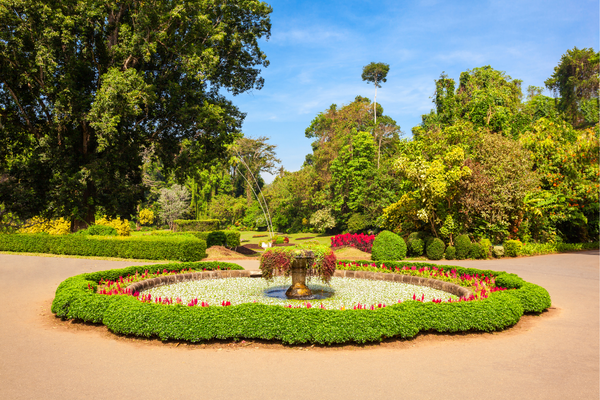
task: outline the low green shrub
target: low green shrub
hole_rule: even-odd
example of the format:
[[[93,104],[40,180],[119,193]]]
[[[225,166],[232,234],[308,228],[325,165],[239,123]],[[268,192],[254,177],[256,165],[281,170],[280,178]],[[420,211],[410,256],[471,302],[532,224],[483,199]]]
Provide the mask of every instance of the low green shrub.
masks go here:
[[[492,256],[495,258],[499,258],[504,257],[505,252],[504,251],[504,247],[500,245],[496,245],[498,246],[493,246],[492,252]]]
[[[425,232],[420,231],[418,232],[413,232],[408,235],[406,242],[407,247],[409,255],[419,257],[423,255],[425,250],[425,241],[429,235]]]
[[[428,258],[432,260],[439,260],[443,258],[445,249],[445,245],[443,241],[439,238],[435,238],[431,240],[427,248],[426,253]]]
[[[79,235],[75,234],[65,235],[25,234],[0,234],[0,251],[39,253],[124,258],[160,260],[198,261],[206,257],[206,242],[190,236],[184,237],[162,237],[146,236],[126,237],[118,236],[114,237]]]
[[[227,242],[226,234],[222,231],[211,231],[207,236],[206,243],[207,241],[207,248],[214,246],[226,246]]]
[[[78,231],[77,234],[85,235],[98,236],[115,236],[118,234],[116,229],[114,227],[103,225],[91,225],[86,229]]]
[[[471,242],[469,236],[465,234],[458,236],[455,241],[456,253],[456,259],[460,260],[468,258],[471,251]]]
[[[521,241],[517,240],[507,240],[504,244],[504,249],[506,256],[513,257],[515,257],[521,255],[521,253],[523,245]]]
[[[482,238],[479,242],[482,248],[482,259],[487,259],[491,257],[492,245],[490,240],[485,238]]]
[[[187,231],[183,232],[159,231],[155,231],[150,234],[157,236],[192,236],[207,242],[207,247],[211,247],[208,243],[208,239],[210,234],[217,231],[209,232]],[[230,248],[234,248],[240,246],[241,242],[240,235],[240,231],[226,230],[224,231],[218,231],[224,233],[225,237],[225,241],[219,240],[219,244]],[[221,235],[217,234],[219,236]]]
[[[173,225],[175,232],[194,231],[202,232],[211,231],[215,231],[219,229],[220,225],[220,221],[216,219],[209,219],[205,220],[175,220]]]
[[[454,260],[456,257],[456,248],[453,246],[449,246],[446,248],[445,255],[445,259],[450,260]]]
[[[481,244],[476,242],[471,244],[471,248],[469,254],[469,258],[476,259],[484,259],[485,257],[485,253],[481,245]]]
[[[374,260],[403,260],[406,256],[407,248],[404,240],[399,236],[389,231],[383,231],[377,235],[373,242],[371,257]]]
[[[463,274],[483,274],[496,276],[496,285],[512,290],[494,292],[482,300],[434,304],[430,302],[409,301],[374,310],[323,310],[316,308],[291,308],[253,303],[222,307],[216,306],[206,307],[144,303],[131,296],[121,295],[106,296],[94,293],[100,279],[110,280],[144,271],[194,269],[215,269],[218,264],[224,269],[226,263],[213,262],[211,268],[207,268],[207,263],[190,263],[134,267],[78,275],[67,279],[58,286],[51,310],[59,317],[105,324],[113,333],[146,337],[157,337],[163,340],[180,340],[198,342],[216,339],[223,340],[251,339],[270,340],[279,340],[285,343],[320,343],[325,344],[355,342],[360,343],[379,341],[385,338],[412,338],[420,332],[430,331],[443,332],[493,331],[504,329],[517,323],[524,312],[540,312],[552,305],[548,293],[544,288],[524,281],[516,275],[499,272],[449,266],[437,266]],[[402,263],[385,261],[386,266],[434,266],[426,263]]]

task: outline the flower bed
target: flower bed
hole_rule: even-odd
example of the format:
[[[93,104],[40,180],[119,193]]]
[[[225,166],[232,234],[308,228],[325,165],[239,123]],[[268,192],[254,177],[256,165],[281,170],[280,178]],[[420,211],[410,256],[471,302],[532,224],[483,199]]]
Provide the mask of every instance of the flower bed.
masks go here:
[[[372,248],[375,237],[375,235],[357,234],[352,234],[348,233],[346,234],[342,234],[331,237],[331,248],[334,249],[344,247],[354,247],[362,251],[370,253]]]
[[[220,307],[200,307],[181,304],[168,305],[141,301],[130,295],[103,295],[96,292],[100,280],[116,281],[121,277],[147,272],[192,270],[241,269],[235,264],[202,262],[136,267],[77,275],[59,284],[51,311],[60,317],[105,324],[113,333],[196,342],[214,339],[252,339],[279,340],[285,343],[335,343],[380,341],[385,338],[410,338],[423,331],[451,332],[500,330],[515,324],[524,312],[540,312],[550,306],[550,297],[545,289],[525,281],[513,274],[448,266],[436,266],[446,272],[454,270],[458,276],[465,275],[493,277],[497,286],[508,290],[493,292],[481,300],[433,303],[411,300],[372,310],[352,309],[287,308],[279,306],[250,303]],[[384,264],[390,268],[408,266],[418,268],[434,264],[398,263],[394,265]],[[380,268],[360,265],[350,266],[346,263],[345,268]],[[355,274],[371,274],[360,271]],[[232,272],[240,274],[248,271]]]

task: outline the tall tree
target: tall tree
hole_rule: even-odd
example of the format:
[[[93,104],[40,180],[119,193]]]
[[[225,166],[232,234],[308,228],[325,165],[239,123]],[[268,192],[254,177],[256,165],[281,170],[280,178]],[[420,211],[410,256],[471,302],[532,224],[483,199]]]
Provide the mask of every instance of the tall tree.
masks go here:
[[[0,118],[2,133],[0,137],[0,201],[5,210],[26,219],[36,214],[72,218],[73,230],[92,223],[99,206],[109,215],[129,215],[143,197],[141,149],[153,146],[166,171],[176,164],[181,141],[187,138],[198,146],[206,161],[218,157],[233,140],[232,134],[239,131],[244,115],[219,92],[223,88],[235,95],[263,85],[259,69],[269,64],[258,45],[259,38],[270,35],[270,6],[260,1],[182,0],[64,1],[21,0],[0,2]]]
[[[363,68],[362,80],[373,83],[375,87],[374,110],[374,120],[375,126],[377,123],[377,113],[376,104],[377,88],[381,87],[381,82],[385,82],[387,81],[386,77],[389,71],[389,64],[372,62]]]
[[[572,50],[568,50],[561,58],[559,65],[555,67],[553,75],[545,81],[546,87],[561,97],[557,99],[558,107],[565,114],[569,122],[576,127],[586,127],[598,123],[599,99],[599,80],[600,52],[596,52],[591,48],[579,49],[575,46]]]

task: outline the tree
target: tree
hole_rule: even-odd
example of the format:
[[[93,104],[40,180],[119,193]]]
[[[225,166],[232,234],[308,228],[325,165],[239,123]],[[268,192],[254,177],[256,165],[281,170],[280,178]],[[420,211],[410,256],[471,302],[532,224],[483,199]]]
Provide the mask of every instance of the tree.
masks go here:
[[[188,209],[189,205],[190,196],[189,192],[185,186],[175,184],[170,188],[164,188],[160,190],[160,196],[158,202],[160,206],[160,216],[162,220],[168,224],[170,229],[173,229],[173,221],[180,218],[183,214]]]
[[[42,0],[0,2],[0,124],[0,202],[6,211],[25,219],[36,215],[70,218],[74,230],[92,223],[99,209],[110,216],[132,214],[144,195],[141,149],[153,147],[166,172],[177,165],[181,140],[189,139],[203,160],[208,161],[221,156],[240,128],[244,115],[219,92],[224,88],[235,95],[264,85],[259,70],[269,64],[258,45],[259,38],[270,35],[269,5],[256,0],[233,2],[190,0],[124,1],[91,0],[84,2],[73,0],[50,2]]]
[[[377,92],[377,88],[381,87],[380,82],[387,82],[386,77],[389,70],[389,64],[372,62],[363,68],[363,72],[361,76],[363,81],[372,82],[375,87],[374,110],[374,121],[375,125],[377,124],[376,99]]]
[[[545,81],[546,87],[561,97],[557,99],[558,109],[565,113],[568,121],[576,127],[587,127],[598,123],[599,99],[599,77],[600,53],[590,48],[579,49],[575,46],[572,50],[568,50],[561,58],[559,65],[555,67],[553,75]]]

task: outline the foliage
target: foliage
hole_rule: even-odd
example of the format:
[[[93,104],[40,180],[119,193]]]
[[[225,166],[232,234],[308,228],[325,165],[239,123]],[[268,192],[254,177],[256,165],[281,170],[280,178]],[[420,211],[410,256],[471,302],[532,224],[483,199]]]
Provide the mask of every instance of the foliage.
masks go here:
[[[371,259],[375,261],[382,260],[403,260],[406,256],[407,248],[404,239],[392,232],[384,230],[378,234],[373,243]]]
[[[369,222],[366,217],[362,214],[358,213],[354,213],[349,218],[347,223],[348,231],[352,233],[358,233],[365,230],[369,226]]]
[[[426,253],[428,258],[432,260],[439,260],[443,258],[445,250],[445,245],[442,240],[438,238],[434,238],[427,246]]]
[[[423,255],[425,250],[425,241],[428,235],[427,232],[421,231],[413,232],[409,234],[406,240],[408,253],[409,255],[418,257]]]
[[[456,259],[460,260],[468,258],[471,250],[471,241],[468,235],[464,234],[458,236],[455,242],[456,252]]]
[[[163,260],[197,261],[206,257],[206,242],[193,237],[154,237],[150,236],[134,237],[121,237],[78,235],[74,234],[66,235],[24,234],[0,234],[0,251],[57,254],[104,257],[135,258],[140,259]]]
[[[504,256],[505,254],[504,247],[500,245],[496,245],[498,246],[493,246],[492,252],[492,256],[496,258],[500,258]]]
[[[209,235],[215,233],[215,231],[189,231],[187,230],[182,232],[160,231],[155,231],[151,232],[151,236],[191,236],[207,242],[208,248]],[[222,239],[218,239],[220,244],[229,248],[234,248],[240,246],[240,231],[226,230],[224,231],[218,231],[225,235],[225,241],[220,240]],[[217,238],[222,237],[220,233],[215,234],[217,235],[212,235],[212,238]]]
[[[364,252],[371,253],[374,239],[375,241],[375,235],[357,234],[348,233],[344,234],[336,235],[331,237],[331,248],[333,249],[343,247],[345,246],[354,247]]]
[[[482,238],[479,243],[480,243],[482,250],[481,257],[479,258],[485,259],[490,258],[491,254],[492,244],[490,240],[486,238]]]
[[[456,257],[456,248],[453,246],[449,246],[446,248],[445,255],[445,259],[450,260],[454,260]]]
[[[375,310],[320,310],[316,308],[288,308],[250,303],[237,306],[217,307],[187,307],[183,305],[168,305],[143,303],[131,296],[105,296],[94,292],[100,280],[117,280],[118,277],[162,269],[177,270],[193,268],[197,270],[216,268],[218,263],[212,263],[213,268],[206,268],[206,263],[143,266],[78,275],[67,279],[59,285],[52,306],[52,312],[59,317],[104,324],[114,333],[135,335],[145,337],[157,337],[163,340],[182,340],[197,342],[215,339],[249,339],[280,340],[286,343],[316,343],[329,344],[336,343],[381,341],[385,338],[412,338],[421,331],[452,332],[483,331],[487,332],[506,328],[515,324],[524,312],[540,312],[552,305],[547,290],[524,281],[516,275],[499,272],[443,266],[448,271],[453,269],[460,274],[483,274],[495,276],[496,284],[511,290],[506,290],[492,293],[485,300],[435,304],[431,302],[410,301]]]
[[[174,230],[174,221],[180,219],[189,206],[190,196],[189,192],[185,186],[175,184],[168,188],[164,188],[160,190],[160,196],[158,202],[160,206],[160,210],[159,214],[162,220],[168,224],[170,229]]]
[[[150,225],[154,223],[155,215],[153,211],[147,208],[143,208],[139,213],[139,223],[142,225]]]
[[[42,232],[55,235],[62,234],[68,234],[70,230],[71,223],[63,218],[61,218],[54,220],[46,220],[42,218],[38,217],[33,217],[29,222],[27,227],[22,228],[17,231],[20,233],[42,233]]]
[[[105,225],[100,225],[96,224],[86,228],[88,229],[78,231],[77,234],[89,235],[94,236],[117,236],[117,231],[114,227]]]
[[[520,255],[522,250],[523,245],[521,241],[517,240],[507,240],[503,245],[506,256],[512,257],[516,257]]]
[[[386,77],[389,71],[389,65],[384,63],[378,63],[372,62],[363,68],[363,71],[361,76],[362,80],[373,83],[375,87],[374,114],[374,121],[376,125],[377,114],[376,111],[376,102],[377,88],[381,88],[381,82],[387,82]]]
[[[37,215],[47,218],[63,217],[75,221],[75,229],[91,224],[99,207],[110,216],[135,214],[135,208],[145,194],[141,178],[142,148],[155,147],[165,170],[177,165],[182,174],[188,165],[177,163],[182,140],[189,139],[199,161],[207,162],[223,153],[241,127],[244,115],[220,93],[225,89],[235,95],[263,86],[259,73],[268,63],[258,41],[270,35],[270,6],[257,0],[231,3],[192,1],[112,2],[103,0],[50,2],[39,0],[24,0],[17,2],[1,2],[0,9],[0,108],[3,130],[0,147],[0,202],[24,220]]]
[[[469,258],[476,259],[485,259],[486,257],[486,253],[480,243],[476,242],[471,244],[471,246],[469,254]]]
[[[102,225],[114,228],[117,232],[119,236],[130,236],[131,227],[128,220],[118,219],[113,219],[104,215],[103,217],[96,221],[96,225]]]
[[[218,194],[211,200],[209,207],[209,217],[222,221],[224,225],[234,225],[239,224],[247,210],[247,205],[245,199],[240,197],[236,198],[227,194]]]
[[[598,123],[599,103],[599,76],[600,54],[591,48],[579,49],[575,47],[562,56],[558,66],[554,68],[554,74],[544,82],[546,87],[560,96],[557,100],[558,109],[565,113],[569,122],[575,126],[580,127],[592,126]]]
[[[325,208],[315,212],[311,217],[309,223],[319,232],[324,232],[329,229],[335,227],[335,220],[333,216],[330,208]]]
[[[324,282],[329,282],[335,271],[336,263],[336,257],[332,250],[327,246],[312,244],[308,244],[301,246],[278,247],[267,249],[262,255],[260,261],[260,268],[263,278],[270,280],[276,271],[288,276],[291,272],[291,265],[295,256],[302,256],[305,252],[310,251],[314,254],[314,259],[310,260],[307,271],[307,276],[317,276]]]
[[[207,244],[207,248],[214,246],[226,246],[227,244],[227,238],[224,232],[222,231],[212,231],[214,232],[210,232],[207,236],[206,242]]]
[[[217,230],[220,224],[220,221],[216,219],[209,219],[205,220],[177,220],[173,221],[174,227],[174,232],[183,232],[194,231],[203,232]]]

